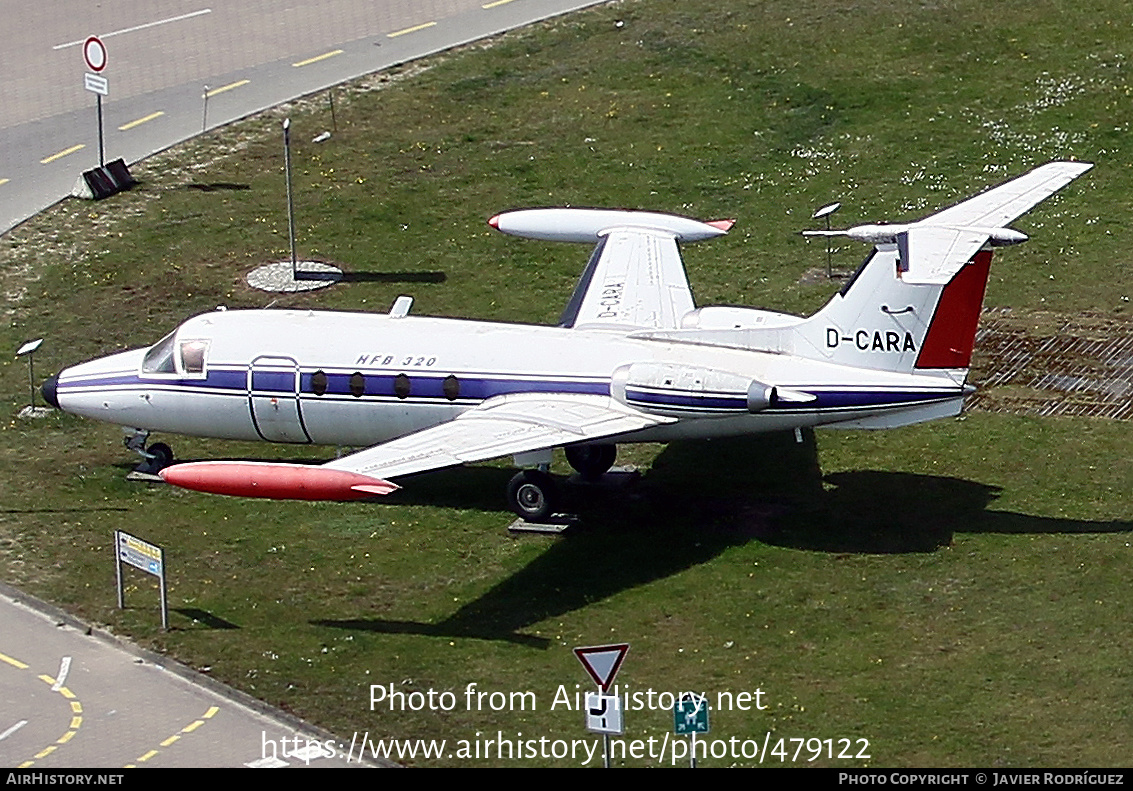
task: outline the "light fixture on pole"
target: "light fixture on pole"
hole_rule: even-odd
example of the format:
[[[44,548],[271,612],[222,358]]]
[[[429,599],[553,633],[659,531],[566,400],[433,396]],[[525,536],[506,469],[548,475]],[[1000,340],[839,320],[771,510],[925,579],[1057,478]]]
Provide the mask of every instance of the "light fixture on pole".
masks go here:
[[[825,218],[827,232],[831,231],[830,216],[841,208],[841,202],[835,202],[819,208],[812,216],[812,219],[816,219]],[[828,234],[826,238],[827,256],[827,276],[829,280],[832,276],[832,255],[831,238]]]
[[[35,393],[33,363],[34,352],[39,348],[43,341],[42,338],[24,343],[16,353],[16,357],[27,356],[29,369],[29,380],[30,406],[33,411],[35,407]]]

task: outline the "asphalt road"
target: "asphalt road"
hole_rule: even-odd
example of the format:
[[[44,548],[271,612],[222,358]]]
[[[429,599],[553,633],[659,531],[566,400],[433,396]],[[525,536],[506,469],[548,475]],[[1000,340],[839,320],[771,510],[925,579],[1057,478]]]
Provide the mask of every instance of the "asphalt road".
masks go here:
[[[40,769],[83,767],[109,769],[137,766],[184,767],[217,767],[358,766],[357,755],[346,761],[349,744],[216,685],[203,686],[193,673],[147,653],[127,651],[104,636],[90,635],[81,624],[22,604],[19,594],[0,592],[0,766]]]
[[[123,0],[114,3],[71,0],[36,3],[0,0],[6,31],[10,33],[0,51],[0,83],[3,87],[0,120],[0,235],[68,194],[82,172],[100,164],[97,95],[84,89],[84,40],[94,34],[103,41],[108,59],[100,75],[108,81],[109,93],[102,101],[103,159],[123,158],[130,164],[208,129],[368,73],[598,2],[587,0],[322,0],[318,3],[293,3],[282,0],[242,0],[212,7],[204,0]]]

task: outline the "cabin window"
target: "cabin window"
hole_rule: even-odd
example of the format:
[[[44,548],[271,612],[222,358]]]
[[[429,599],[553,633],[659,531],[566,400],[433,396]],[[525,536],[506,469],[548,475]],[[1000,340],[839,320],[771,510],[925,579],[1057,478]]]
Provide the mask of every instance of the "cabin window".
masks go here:
[[[205,340],[186,340],[179,343],[179,349],[182,371],[187,374],[203,374],[205,370],[205,364],[206,354],[210,343]]]
[[[170,333],[152,347],[144,356],[141,369],[143,374],[176,374],[174,358],[174,333]]]
[[[311,383],[311,388],[313,393],[318,396],[323,396],[327,392],[328,384],[328,377],[324,371],[320,370],[312,374]]]
[[[354,397],[359,398],[365,393],[365,380],[363,375],[360,372],[356,372],[351,375],[349,382],[349,386],[350,392]]]
[[[459,381],[455,375],[449,375],[443,382],[442,390],[445,397],[450,401],[454,401],[459,397],[460,389],[460,385]]]
[[[394,378],[394,394],[400,399],[405,399],[410,395],[411,389],[411,385],[409,377],[402,372]]]

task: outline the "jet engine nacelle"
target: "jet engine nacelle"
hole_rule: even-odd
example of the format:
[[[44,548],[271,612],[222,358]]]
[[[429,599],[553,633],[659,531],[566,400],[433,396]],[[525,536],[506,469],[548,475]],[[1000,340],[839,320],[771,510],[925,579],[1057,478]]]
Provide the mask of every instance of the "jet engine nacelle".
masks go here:
[[[611,385],[611,395],[621,403],[651,413],[676,416],[687,416],[691,414],[717,414],[721,415],[760,412],[776,402],[776,388],[743,375],[711,369],[663,363],[643,362],[623,366],[615,371]]]

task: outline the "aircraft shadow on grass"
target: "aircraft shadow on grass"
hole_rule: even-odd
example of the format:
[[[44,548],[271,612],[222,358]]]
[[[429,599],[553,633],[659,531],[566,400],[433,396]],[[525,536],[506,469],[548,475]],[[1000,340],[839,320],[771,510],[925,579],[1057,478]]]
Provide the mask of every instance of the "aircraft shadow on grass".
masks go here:
[[[998,487],[952,477],[872,470],[821,474],[813,431],[804,432],[802,444],[791,433],[693,443],[670,443],[636,484],[624,488],[570,487],[565,493],[568,507],[577,512],[583,523],[523,568],[437,623],[376,619],[316,620],[317,625],[382,633],[498,640],[549,649],[552,639],[523,633],[523,629],[624,591],[684,571],[754,539],[784,548],[833,553],[894,553],[931,552],[950,544],[955,533],[1093,533],[1133,531],[1133,521],[1086,522],[989,510],[1002,491]],[[419,475],[386,501],[415,502],[474,509],[503,510],[498,493],[509,469],[471,468]]]

